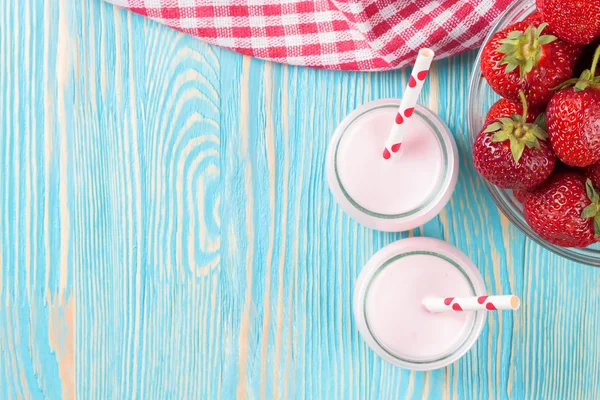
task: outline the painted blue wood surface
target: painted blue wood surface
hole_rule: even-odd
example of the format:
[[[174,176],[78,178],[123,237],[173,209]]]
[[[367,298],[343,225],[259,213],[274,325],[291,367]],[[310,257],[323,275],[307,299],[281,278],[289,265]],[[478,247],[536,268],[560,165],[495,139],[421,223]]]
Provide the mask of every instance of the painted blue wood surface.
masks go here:
[[[324,163],[327,142],[337,124],[358,105],[377,98],[399,96],[407,78],[406,71],[367,73],[321,71],[272,64],[227,52],[96,0],[42,2],[0,0],[0,368],[0,398],[162,399],[213,398],[460,399],[464,398],[567,399],[600,397],[600,270],[563,260],[528,240],[499,214],[471,165],[465,124],[467,81],[474,53],[436,62],[421,101],[437,111],[455,134],[461,154],[461,172],[455,195],[440,217],[408,234],[383,234],[355,224],[335,205],[325,184]],[[486,328],[473,350],[447,369],[425,373],[405,372],[378,359],[359,337],[351,316],[352,286],[362,266],[375,251],[399,237],[425,235],[446,240],[469,254],[480,268],[490,292],[517,293],[524,301],[520,312],[490,314]]]

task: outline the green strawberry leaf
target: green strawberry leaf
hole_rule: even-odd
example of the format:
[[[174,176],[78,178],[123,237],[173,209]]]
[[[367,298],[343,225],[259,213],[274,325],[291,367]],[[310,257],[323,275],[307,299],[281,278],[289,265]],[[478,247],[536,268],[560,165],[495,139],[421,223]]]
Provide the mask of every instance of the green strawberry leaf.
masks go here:
[[[498,119],[502,124],[509,127],[514,125],[514,121],[510,118],[504,117]]]
[[[536,119],[534,122],[535,126],[536,125],[544,131],[544,134],[546,134],[547,128],[546,115],[545,113],[541,113]]]
[[[591,179],[588,178],[586,181],[586,192],[589,199],[592,200],[593,195],[594,191],[593,183],[592,183]]]
[[[574,89],[575,92],[579,92],[585,90],[589,85],[588,81],[584,81],[580,80],[575,84]]]
[[[492,142],[502,142],[509,139],[509,136],[507,132],[505,131],[497,131],[491,138]]]
[[[562,89],[568,87],[572,86],[578,82],[578,79],[576,78],[572,78],[562,83],[551,89],[552,90],[557,91]]]
[[[535,34],[536,32],[536,36],[538,36],[539,37],[543,31],[548,25],[549,24],[545,22],[541,24],[537,27]]]
[[[523,76],[528,73],[531,72],[534,66],[534,60],[533,58],[529,58],[526,62],[524,66],[521,70],[521,76]]]
[[[528,137],[526,136],[523,140],[523,141],[528,148],[536,148],[537,150],[541,150],[541,147],[537,138],[533,137]]]
[[[525,143],[522,141],[517,140],[514,136],[510,136],[510,144],[511,152],[515,161],[516,164],[518,164],[524,151],[525,147]]]
[[[501,61],[501,64],[508,64],[506,63],[514,64],[514,63],[518,64],[519,60],[514,56],[511,55],[507,55],[503,57]]]
[[[512,31],[507,35],[507,39],[519,39],[521,37],[523,33],[520,31]]]
[[[516,47],[519,45],[520,41],[520,39],[519,39],[521,35],[517,35],[519,36],[510,38],[512,37],[507,36],[507,38],[500,40],[499,43],[509,45],[515,47]],[[516,31],[514,31],[518,33],[520,32]]]
[[[519,62],[516,57],[508,54],[501,59],[500,64],[500,65],[509,64],[509,66],[515,64],[518,66]]]
[[[547,140],[548,138],[547,132],[538,126],[536,125],[531,125],[529,131],[532,135],[541,140]]]
[[[515,45],[510,43],[502,42],[500,43],[502,43],[497,49],[498,52],[503,53],[508,53],[514,51],[515,47]]]
[[[582,212],[581,218],[584,219],[594,218],[597,215],[598,211],[598,205],[595,203],[593,203],[584,208]]]
[[[540,36],[538,40],[538,43],[542,45],[548,44],[556,40],[557,38],[556,36],[550,35],[542,35],[544,36]]]
[[[597,215],[594,219],[594,232],[596,237],[600,237],[600,215]]]
[[[599,203],[600,201],[600,195],[595,189],[591,180],[591,179],[588,178],[586,182],[586,192],[589,199],[594,203]]]
[[[518,66],[518,64],[516,64],[506,63],[508,64],[506,68],[505,69],[505,73],[509,73],[515,70]]]
[[[591,70],[587,70],[586,68],[581,74],[579,79],[582,80],[589,80],[593,77],[592,76]]]
[[[513,113],[512,115],[511,113],[512,120],[517,122],[522,123],[523,121],[523,117],[520,115]]]
[[[494,132],[495,132],[502,128],[502,124],[499,122],[495,122],[489,125],[488,125],[484,131],[485,133]]]

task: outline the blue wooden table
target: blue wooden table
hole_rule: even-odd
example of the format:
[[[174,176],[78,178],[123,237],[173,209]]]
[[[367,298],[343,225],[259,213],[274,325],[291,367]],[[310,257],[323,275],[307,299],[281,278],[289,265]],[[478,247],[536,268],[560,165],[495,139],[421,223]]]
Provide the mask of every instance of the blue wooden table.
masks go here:
[[[333,72],[277,65],[232,54],[96,0],[0,1],[0,398],[159,399],[207,398],[463,399],[588,399],[600,397],[600,270],[566,261],[528,240],[497,211],[472,166],[465,123],[467,83],[474,52],[436,62],[421,101],[438,112],[454,132],[461,155],[461,173],[453,199],[437,219],[407,234],[387,234],[367,229],[350,220],[334,203],[325,183],[324,164],[327,142],[337,124],[358,105],[374,99],[399,96],[408,76],[406,70],[386,73]],[[358,335],[351,314],[352,286],[363,264],[379,248],[399,238],[414,235],[444,239],[467,253],[480,268],[490,292],[519,294],[524,304],[518,313],[491,313],[480,340],[466,356],[446,369],[420,374],[395,368],[375,356]]]

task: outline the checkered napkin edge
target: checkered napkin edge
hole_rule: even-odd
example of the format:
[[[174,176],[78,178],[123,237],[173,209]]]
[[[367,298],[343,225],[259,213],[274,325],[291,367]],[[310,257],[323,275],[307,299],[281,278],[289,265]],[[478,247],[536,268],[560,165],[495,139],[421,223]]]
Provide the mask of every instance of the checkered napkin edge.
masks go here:
[[[402,67],[413,62],[419,48],[428,47],[436,52],[436,58],[451,56],[479,46],[496,19],[514,0],[306,0],[136,0],[107,0],[112,3],[218,46],[246,55],[281,63],[329,69],[354,70],[388,70]]]

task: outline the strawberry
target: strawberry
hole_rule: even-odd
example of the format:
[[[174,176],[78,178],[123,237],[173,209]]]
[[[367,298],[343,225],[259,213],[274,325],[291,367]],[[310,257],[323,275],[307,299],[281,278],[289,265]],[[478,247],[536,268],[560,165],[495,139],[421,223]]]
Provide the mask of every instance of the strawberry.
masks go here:
[[[481,59],[481,70],[489,85],[501,96],[518,103],[520,90],[524,92],[528,103],[532,109],[541,108],[546,105],[554,93],[551,89],[572,77],[574,67],[578,57],[582,51],[581,47],[572,45],[561,40],[552,35],[548,35],[545,23],[540,24],[536,21],[528,22],[519,22],[495,33],[483,49]]]
[[[578,167],[585,167],[600,161],[600,76],[595,77],[591,71],[595,71],[600,55],[600,45],[595,54],[591,70],[585,70],[578,79],[571,79],[559,86],[559,90],[549,103],[546,112],[548,133],[553,148],[557,156],[566,164]]]
[[[512,118],[503,117],[493,121],[488,122],[477,136],[473,146],[473,154],[475,167],[484,178],[499,187],[520,190],[530,190],[542,183],[552,172],[555,166],[556,158],[547,140],[547,134],[540,126],[525,122],[528,111],[523,92],[521,94],[523,101],[523,112],[522,116],[514,114]]]
[[[498,119],[504,117],[510,118],[514,114],[518,115],[522,114],[522,106],[519,104],[507,99],[501,98],[493,104],[486,115],[485,122],[487,122]],[[535,121],[539,114],[539,112],[532,110],[528,112],[527,118],[527,122],[532,123]]]
[[[536,9],[536,11],[532,13],[523,19],[523,22],[528,23],[528,24],[533,23],[537,26],[543,23],[544,21],[541,14]],[[548,26],[547,28],[546,26],[546,33],[551,34],[553,34]]]
[[[590,180],[577,173],[563,173],[553,175],[542,185],[527,196],[524,203],[524,213],[525,219],[532,229],[544,239],[553,244],[565,247],[586,247],[598,241],[600,237],[600,196],[593,186]]]
[[[600,188],[600,162],[588,167],[584,169],[584,172],[585,176],[589,178],[593,183],[596,187]]]
[[[554,34],[565,41],[575,44],[590,44],[595,38],[600,36],[600,0],[537,0],[537,7],[544,21],[548,23]]]
[[[513,196],[522,204],[525,202],[529,194],[529,192],[527,191],[517,190],[513,190]]]

